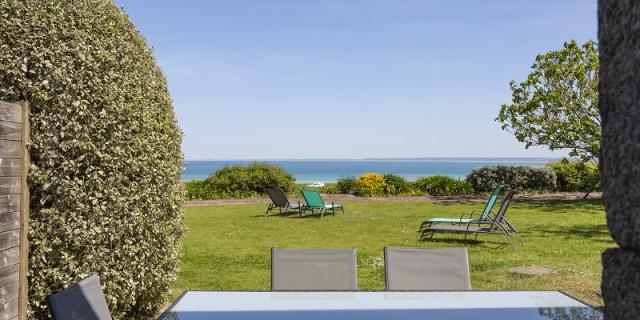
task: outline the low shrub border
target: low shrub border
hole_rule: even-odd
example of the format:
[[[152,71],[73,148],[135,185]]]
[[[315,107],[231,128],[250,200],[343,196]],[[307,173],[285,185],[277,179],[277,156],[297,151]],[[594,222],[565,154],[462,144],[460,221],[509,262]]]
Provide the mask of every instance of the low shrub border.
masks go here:
[[[423,195],[442,196],[467,195],[489,193],[500,183],[505,183],[512,189],[522,193],[583,192],[599,191],[599,176],[597,165],[578,161],[566,160],[551,162],[544,167],[512,166],[491,166],[474,169],[462,180],[444,176],[430,176],[420,177],[412,182],[400,176],[392,174],[366,173],[359,177],[348,176],[339,178],[335,183],[328,183],[324,187],[312,188],[321,192],[331,194],[349,194],[359,196]],[[300,184],[295,184],[293,177],[281,168],[262,163],[256,163],[246,167],[236,166],[223,168],[206,179],[185,182],[187,199],[196,200],[235,198],[247,198],[265,196],[264,189],[271,186],[279,186],[292,195],[296,195],[301,188],[310,188]],[[252,169],[261,174],[251,174]]]

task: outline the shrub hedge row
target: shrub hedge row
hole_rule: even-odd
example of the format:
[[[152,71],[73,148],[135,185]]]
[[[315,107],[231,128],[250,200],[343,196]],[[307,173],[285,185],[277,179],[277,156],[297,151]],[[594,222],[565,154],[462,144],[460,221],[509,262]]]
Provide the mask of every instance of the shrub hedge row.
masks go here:
[[[563,192],[583,192],[600,191],[600,176],[598,167],[595,163],[563,159],[564,160],[548,163],[546,166],[552,169],[556,175],[556,190]]]
[[[359,177],[348,176],[338,179],[335,184],[330,184],[318,189],[325,193],[353,194],[359,196],[412,195],[426,195],[439,196],[466,195],[491,192],[499,183],[505,183],[512,189],[521,192],[586,192],[599,190],[599,176],[597,165],[573,160],[564,160],[549,163],[544,167],[512,166],[493,166],[477,168],[467,175],[464,181],[445,176],[431,176],[421,177],[412,183],[403,177],[392,174],[365,173]],[[296,185],[293,177],[282,169],[265,164],[253,164],[248,167],[235,166],[223,168],[205,180],[186,182],[188,199],[207,199],[252,197],[264,194],[264,189],[271,186],[279,186],[288,192],[298,191],[302,186]],[[257,176],[253,171],[261,172]]]
[[[49,319],[45,297],[95,272],[101,277],[109,307],[115,319],[152,318],[163,304],[176,274],[182,232],[181,133],[178,127],[165,79],[145,41],[125,14],[111,0],[0,0],[0,99],[11,101],[27,100],[31,106],[31,165],[28,178],[31,197],[29,236],[30,249],[28,279],[29,319]]]
[[[437,196],[468,195],[473,194],[474,190],[472,185],[466,181],[462,180],[457,180],[447,176],[428,176],[418,178],[414,183],[414,188],[423,192],[428,195]]]
[[[471,184],[476,192],[491,192],[495,187],[501,183],[506,183],[512,189],[521,192],[552,192],[556,190],[556,174],[551,168],[545,167],[540,168],[524,166],[489,166],[480,168],[474,169],[466,176],[466,181]]]
[[[226,166],[220,169],[204,180],[199,181],[197,180],[186,182],[186,199],[209,199],[232,198],[249,198],[258,196],[266,193],[266,189],[275,187],[283,189],[286,193],[297,189],[293,176],[278,166],[255,162],[245,166],[238,165],[232,166]]]

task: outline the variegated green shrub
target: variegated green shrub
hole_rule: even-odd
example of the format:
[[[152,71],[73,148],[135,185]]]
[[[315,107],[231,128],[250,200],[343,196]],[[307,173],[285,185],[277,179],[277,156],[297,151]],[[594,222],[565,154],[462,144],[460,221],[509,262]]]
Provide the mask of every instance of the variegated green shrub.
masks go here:
[[[30,318],[40,319],[49,318],[44,297],[96,271],[100,275],[111,311],[116,319],[151,318],[162,305],[176,274],[182,232],[181,132],[177,125],[165,79],[144,39],[138,32],[125,13],[109,0],[0,0],[0,100],[28,100],[31,105],[31,164],[29,178],[31,196],[29,278]]]

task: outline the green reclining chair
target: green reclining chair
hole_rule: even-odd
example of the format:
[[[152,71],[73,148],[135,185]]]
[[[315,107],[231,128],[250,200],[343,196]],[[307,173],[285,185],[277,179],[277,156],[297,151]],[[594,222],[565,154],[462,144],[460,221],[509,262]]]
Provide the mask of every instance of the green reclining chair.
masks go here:
[[[314,190],[301,190],[302,194],[305,200],[306,204],[302,206],[301,213],[307,210],[311,210],[312,213],[315,213],[316,208],[320,214],[321,219],[326,211],[331,211],[332,215],[335,215],[335,209],[339,209],[344,212],[343,206],[335,203],[331,202],[331,204],[325,204],[321,197],[319,192]]]
[[[494,206],[500,193],[505,186],[504,184],[500,184],[495,188],[479,218],[472,218],[480,212],[473,211],[469,213],[462,214],[459,218],[434,218],[427,220],[423,221],[418,231],[421,232],[426,228],[432,225],[440,223],[459,224],[465,224],[474,221],[474,220],[485,221],[487,220],[492,212]],[[464,218],[464,217],[468,215],[468,218]]]

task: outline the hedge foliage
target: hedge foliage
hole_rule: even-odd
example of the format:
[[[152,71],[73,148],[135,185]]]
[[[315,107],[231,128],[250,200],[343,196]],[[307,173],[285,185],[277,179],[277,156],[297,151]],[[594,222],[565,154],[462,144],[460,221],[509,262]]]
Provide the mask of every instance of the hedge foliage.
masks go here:
[[[264,163],[255,162],[245,166],[240,165],[226,166],[211,174],[207,179],[200,181],[190,181],[185,183],[187,190],[186,195],[188,199],[208,199],[231,198],[246,198],[255,197],[266,193],[266,188],[281,188],[286,192],[290,192],[296,189],[295,180],[293,176],[280,167]]]
[[[414,187],[415,189],[432,196],[441,196],[464,195],[469,195],[474,193],[473,186],[468,182],[463,180],[459,180],[446,176],[437,175],[435,176],[419,177],[414,183]]]
[[[384,188],[385,194],[394,195],[398,195],[410,192],[412,189],[412,184],[408,182],[405,178],[397,175],[391,174],[384,174],[384,184],[385,184]]]
[[[499,183],[506,183],[510,189],[516,190],[520,192],[553,192],[556,188],[556,177],[555,173],[552,169],[544,167],[540,168],[525,166],[490,166],[474,169],[466,177],[466,181],[470,183],[476,192],[491,192]]]
[[[376,173],[364,173],[356,180],[355,189],[355,195],[362,196],[379,196],[385,194],[385,180],[383,175]]]
[[[548,163],[546,166],[550,168],[555,172],[557,185],[556,190],[563,192],[583,192],[600,191],[600,176],[598,166],[594,163],[575,160],[563,159],[564,160]]]
[[[45,301],[46,296],[96,272],[101,278],[109,307],[115,319],[151,318],[164,303],[178,265],[182,223],[181,145],[182,133],[178,127],[165,79],[145,41],[125,14],[111,0],[0,0],[0,99],[11,101],[27,100],[31,106],[31,166],[28,178],[31,195],[29,278],[30,319],[44,319],[49,317]]]
[[[430,176],[420,177],[413,182],[408,181],[403,177],[392,174],[366,173],[358,177],[349,176],[339,178],[336,182],[314,189],[324,193],[335,194],[352,194],[358,196],[417,195],[448,196],[492,192],[499,183],[506,183],[508,188],[522,192],[586,192],[599,190],[599,173],[596,165],[573,160],[565,160],[550,163],[545,167],[540,168],[525,166],[505,166],[483,167],[472,170],[463,181],[446,176]],[[296,193],[302,185],[296,185],[292,176],[278,167],[271,167],[266,164],[253,164],[248,167],[236,166],[223,168],[205,180],[197,180],[185,182],[188,199],[211,199],[256,197],[264,194],[264,189],[274,186],[279,186],[294,196],[300,196]],[[260,166],[261,170],[252,169],[252,166]],[[250,173],[254,170],[260,174]]]
[[[355,194],[356,192],[356,186],[357,180],[355,177],[351,176],[346,176],[348,177],[342,177],[337,180],[336,185],[337,192],[343,194]]]

